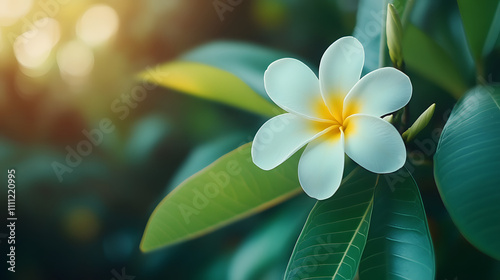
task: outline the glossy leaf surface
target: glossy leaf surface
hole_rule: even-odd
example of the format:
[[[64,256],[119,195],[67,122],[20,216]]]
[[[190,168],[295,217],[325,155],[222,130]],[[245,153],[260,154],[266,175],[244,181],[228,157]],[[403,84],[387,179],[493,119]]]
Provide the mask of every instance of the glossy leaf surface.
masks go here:
[[[222,157],[210,165],[186,180],[163,199],[153,212],[149,220],[141,242],[141,250],[148,251],[196,237],[219,228],[227,224],[268,208],[301,192],[302,190],[298,181],[297,172],[299,153],[271,171],[264,171],[255,166],[251,159],[250,154],[251,143],[248,143]]]
[[[395,173],[381,176],[375,193],[374,204],[368,239],[360,266],[360,271],[359,275],[361,280],[370,279],[402,279],[423,280],[434,279],[435,271],[435,264],[433,246],[428,226],[425,212],[417,185],[412,176],[404,167]]]
[[[500,169],[500,88],[491,86],[479,86],[469,91],[455,106],[448,121],[443,130],[434,159],[434,173],[439,192],[446,207],[454,222],[467,240],[483,252],[495,258],[500,260],[500,226],[498,222],[500,218],[500,177],[498,173]]]

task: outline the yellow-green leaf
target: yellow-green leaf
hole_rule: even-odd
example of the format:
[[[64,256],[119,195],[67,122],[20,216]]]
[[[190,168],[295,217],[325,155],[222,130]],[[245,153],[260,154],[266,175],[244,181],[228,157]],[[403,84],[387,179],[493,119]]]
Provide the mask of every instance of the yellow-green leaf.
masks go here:
[[[251,143],[248,143],[222,157],[204,169],[187,179],[163,199],[153,212],[146,227],[141,243],[141,250],[147,252],[164,246],[194,238],[217,229],[235,221],[268,208],[302,192],[297,175],[297,169],[300,152],[296,154],[276,168],[270,171],[261,170],[252,162],[250,154]]]
[[[212,66],[195,62],[179,61],[174,61],[160,66],[155,70],[163,75],[151,75],[149,71],[145,71],[139,74],[139,78],[145,81],[156,84],[188,94],[202,98],[215,101],[239,108],[247,111],[265,116],[273,116],[282,112],[277,106],[266,100],[258,94],[239,78],[235,75],[231,73]]]

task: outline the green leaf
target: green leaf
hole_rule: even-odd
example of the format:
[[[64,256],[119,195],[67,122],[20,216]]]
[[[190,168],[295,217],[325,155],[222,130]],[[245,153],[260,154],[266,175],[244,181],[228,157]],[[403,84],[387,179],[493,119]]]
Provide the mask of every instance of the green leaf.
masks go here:
[[[212,66],[230,73],[236,76],[262,97],[270,101],[270,99],[265,91],[263,78],[265,71],[270,64],[276,60],[286,57],[293,57],[293,55],[286,52],[276,50],[252,44],[233,41],[218,41],[206,44],[192,50],[180,57],[180,60],[200,63]]]
[[[285,279],[353,279],[356,273],[361,256],[365,245],[369,227],[373,201],[373,193],[376,183],[377,175],[357,167],[350,175],[346,176],[338,191],[332,198],[317,202],[310,214],[296,244],[285,273]]]
[[[490,53],[494,46],[500,32],[500,1],[496,0],[485,0],[481,1],[467,0],[457,0],[459,8],[470,49],[471,52],[476,61],[481,63],[482,57]]]
[[[249,132],[237,131],[233,131],[231,132],[227,132],[217,138],[205,142],[193,148],[184,160],[167,186],[165,195],[167,194],[180,184],[191,176],[209,165],[222,156],[237,148],[247,141]]]
[[[197,237],[277,204],[301,192],[301,188],[297,176],[297,168],[300,152],[295,155],[276,168],[270,171],[264,171],[255,166],[250,157],[251,143],[248,143],[222,157],[185,181],[163,199],[153,212],[146,227],[141,243],[141,250],[147,252],[168,245]]]
[[[362,43],[365,51],[365,56],[364,73],[367,73],[380,67],[384,62],[382,58],[385,53],[385,26],[387,6],[388,0],[360,0],[358,5],[357,20],[353,35],[355,37]]]
[[[231,73],[212,66],[196,62],[178,61],[174,61],[157,67],[155,71],[163,74],[159,75],[154,75],[148,70],[139,74],[140,79],[150,83],[156,84],[188,94],[205,99],[215,101],[251,112],[269,117],[277,114],[282,111],[276,106],[260,96],[244,82],[235,75]]]
[[[417,184],[407,169],[404,168],[395,173],[381,176],[375,192],[374,203],[368,238],[360,265],[359,272],[360,279],[388,279],[400,279],[425,280],[434,279],[435,269],[433,246],[424,209]]]
[[[451,58],[445,50],[426,34],[410,23],[405,31],[403,42],[403,51],[407,67],[423,76],[449,92],[453,96],[458,99],[466,91],[467,86],[464,82],[465,79],[459,71],[455,60]]]
[[[202,98],[219,102],[261,115],[272,116],[284,112],[272,103],[265,90],[263,79],[264,73],[271,62],[284,57],[291,57],[288,53],[266,48],[256,45],[241,42],[225,41],[218,41],[203,45],[188,52],[174,61],[158,66],[154,69],[149,69],[139,74],[139,78],[146,81]]]
[[[434,169],[435,179],[442,199],[452,219],[466,239],[484,253],[500,260],[500,218],[500,177],[498,173],[500,169],[500,86],[479,86],[469,91],[455,106],[442,132],[434,159]]]
[[[435,108],[435,104],[433,104],[423,112],[417,119],[409,129],[405,131],[402,135],[403,139],[407,142],[409,142],[415,138],[418,133],[426,127],[431,119],[434,113]]]

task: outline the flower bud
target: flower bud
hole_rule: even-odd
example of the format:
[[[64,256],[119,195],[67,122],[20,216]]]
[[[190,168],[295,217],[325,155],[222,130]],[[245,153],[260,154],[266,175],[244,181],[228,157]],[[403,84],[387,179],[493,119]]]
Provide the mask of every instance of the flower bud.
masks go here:
[[[387,42],[390,57],[393,64],[396,68],[401,69],[403,64],[402,41],[403,33],[402,24],[398,13],[393,4],[388,4],[386,24],[386,28]]]
[[[427,108],[417,119],[414,123],[408,130],[404,132],[402,136],[405,141],[409,142],[414,139],[417,134],[427,126],[431,119],[434,113],[435,109],[435,104],[433,104]]]
[[[382,118],[384,119],[384,120],[390,123],[392,123],[393,119],[394,119],[392,114],[388,115]]]

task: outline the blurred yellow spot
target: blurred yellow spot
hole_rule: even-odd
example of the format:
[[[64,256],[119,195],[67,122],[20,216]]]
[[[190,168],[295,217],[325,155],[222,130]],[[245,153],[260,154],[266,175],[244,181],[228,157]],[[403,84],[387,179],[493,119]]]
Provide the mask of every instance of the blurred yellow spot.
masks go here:
[[[14,24],[18,19],[27,14],[30,10],[32,6],[33,2],[32,0],[0,0],[0,26],[8,26]]]
[[[42,18],[34,23],[34,28],[18,36],[15,41],[13,47],[15,56],[20,65],[25,68],[35,70],[43,65],[47,61],[54,46],[56,45],[60,38],[60,26],[58,22],[51,18]]]
[[[80,241],[89,241],[95,238],[99,231],[100,225],[99,220],[95,213],[90,209],[84,207],[80,207],[71,210],[63,219],[63,227],[64,231],[68,236],[69,238]]]
[[[36,27],[18,36],[14,42],[14,53],[19,64],[27,68],[36,68],[42,65],[48,58],[52,49],[57,43],[61,35],[59,24],[56,20],[49,18],[43,18],[35,22],[35,26],[41,26],[38,28]]]
[[[286,5],[282,1],[274,0],[258,0],[252,2],[252,14],[254,19],[257,23],[263,27],[270,29],[276,29],[282,26],[286,23],[288,13]]]
[[[21,73],[28,77],[29,78],[36,78],[41,77],[48,73],[50,70],[52,65],[50,64],[53,64],[48,61],[45,62],[38,67],[36,68],[27,68],[22,66],[20,67]]]
[[[119,23],[118,15],[114,9],[104,4],[99,4],[93,6],[86,11],[79,20],[76,27],[77,36],[92,47],[98,45],[104,42],[114,35],[118,29]]]
[[[0,59],[1,57],[2,52],[3,48],[4,42],[2,35],[2,31],[0,28]],[[1,66],[1,62],[0,64]]]
[[[73,78],[80,78],[88,76],[92,70],[94,65],[94,56],[92,50],[88,46],[81,42],[77,41],[71,41],[60,47],[57,53],[57,63],[59,67],[62,77],[68,81],[69,81]]]

